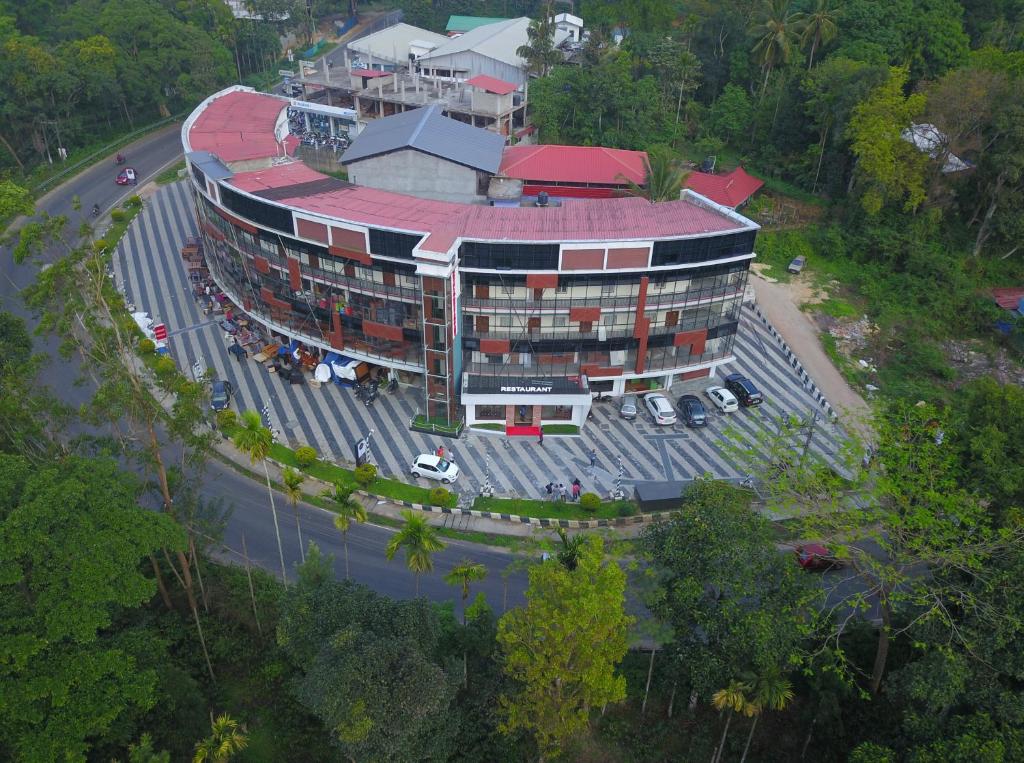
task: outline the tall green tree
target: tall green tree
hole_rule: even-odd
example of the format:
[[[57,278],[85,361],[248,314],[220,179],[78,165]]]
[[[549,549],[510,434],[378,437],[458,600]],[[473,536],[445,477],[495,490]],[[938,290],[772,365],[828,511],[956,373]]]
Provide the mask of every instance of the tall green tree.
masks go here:
[[[810,10],[800,16],[799,23],[801,29],[800,36],[801,45],[805,47],[810,46],[808,61],[808,72],[813,68],[815,55],[821,48],[831,42],[836,37],[838,30],[836,23],[836,12],[831,6],[831,0],[814,0],[814,4]]]
[[[274,496],[266,460],[273,440],[271,431],[263,425],[260,415],[256,411],[246,410],[243,414],[238,428],[232,438],[236,447],[248,456],[253,464],[259,463],[263,465],[279,554],[283,582],[287,585],[287,572],[285,564]]]
[[[574,571],[551,561],[531,567],[525,607],[512,610],[500,619],[497,640],[503,651],[505,672],[519,686],[516,692],[502,696],[503,731],[524,730],[534,735],[543,757],[559,754],[568,742],[587,727],[591,709],[626,698],[625,679],[615,671],[627,648],[627,630],[633,619],[624,612],[625,574],[615,562],[605,558],[602,539],[591,535],[584,544]]]
[[[350,579],[349,557],[347,541],[347,535],[351,527],[352,522],[363,523],[367,521],[368,515],[366,509],[358,499],[354,498],[352,489],[343,487],[341,483],[337,483],[332,490],[325,490],[322,494],[333,502],[335,506],[334,525],[342,534],[345,557],[345,565],[346,579]]]
[[[516,50],[516,54],[526,61],[528,71],[535,76],[542,77],[546,75],[554,65],[562,61],[562,53],[554,47],[554,35],[555,29],[552,11],[549,5],[543,12],[541,18],[532,20],[527,29],[527,42]]]
[[[299,584],[290,587],[284,598],[277,633],[278,641],[299,674],[295,682],[296,697],[329,728],[334,743],[348,760],[448,760],[454,753],[458,730],[453,703],[460,680],[446,672],[436,658],[444,651],[440,642],[441,633],[436,610],[424,600],[394,601],[378,595],[368,588],[347,581],[337,582],[322,574],[308,575],[304,569],[315,558],[311,552],[306,565],[299,566]]]
[[[248,738],[245,728],[229,715],[225,713],[211,719],[211,735],[197,743],[193,757],[193,763],[226,763],[248,747]]]
[[[300,552],[300,560],[305,561],[305,550],[302,542],[301,527],[298,508],[298,504],[302,497],[302,492],[301,487],[305,480],[305,476],[297,470],[290,467],[285,467],[282,473],[282,477],[283,491],[287,500],[291,505],[295,514],[296,526]]]
[[[861,187],[861,205],[870,215],[876,215],[887,202],[901,202],[904,211],[914,211],[925,201],[925,173],[929,156],[903,137],[904,130],[909,130],[924,108],[926,98],[921,94],[903,95],[908,75],[907,69],[892,68],[887,80],[855,107],[849,125],[852,153],[856,157],[855,176]]]
[[[767,507],[783,516],[792,515],[796,537],[817,539],[826,544],[861,584],[843,591],[817,621],[824,644],[838,655],[841,667],[850,670],[840,637],[843,622],[831,616],[831,611],[876,611],[881,622],[867,689],[877,694],[885,677],[891,641],[907,632],[904,620],[919,627],[926,624],[942,633],[947,642],[969,647],[956,614],[966,610],[976,612],[989,628],[1004,628],[1015,616],[1005,608],[982,605],[979,591],[989,589],[998,572],[988,562],[1022,541],[1024,527],[995,527],[978,497],[958,482],[956,450],[947,443],[944,432],[950,431],[948,414],[928,405],[893,404],[882,411],[870,424],[877,442],[869,465],[860,463],[866,448],[852,437],[842,444],[836,457],[827,460],[810,453],[803,459],[793,459],[791,432],[769,437],[756,456],[751,451],[744,457],[748,464],[776,463],[772,473],[764,475]]]
[[[111,460],[72,457],[46,465],[32,464],[22,456],[0,454],[0,619],[0,747],[16,761],[85,760],[93,740],[157,702],[156,672],[136,666],[133,636],[114,624],[126,613],[148,602],[157,591],[154,580],[141,574],[141,564],[160,549],[185,549],[185,534],[164,514],[143,510],[136,502],[142,487],[132,475],[119,471]]]
[[[385,548],[385,556],[390,562],[400,549],[404,549],[408,569],[413,573],[415,580],[415,593],[418,598],[420,576],[433,570],[433,554],[445,548],[445,544],[438,537],[436,528],[430,526],[426,514],[403,509],[402,514],[405,521],[404,526],[392,536]]]
[[[711,704],[717,711],[725,713],[726,718],[721,737],[711,763],[720,763],[724,750],[732,718],[734,713],[740,713],[749,717],[756,713],[756,706],[750,698],[751,684],[734,679],[729,682],[727,686],[715,692],[711,698]]]
[[[795,696],[790,682],[778,668],[769,668],[753,676],[749,682],[751,689],[750,696],[753,713],[753,720],[741,758],[739,763],[745,763],[761,713],[767,710],[780,711],[785,709]]]
[[[679,512],[668,521],[645,528],[640,544],[653,583],[646,597],[651,613],[672,627],[675,641],[666,648],[676,657],[681,679],[691,687],[691,705],[747,672],[759,673],[800,659],[803,637],[809,633],[806,614],[819,595],[791,560],[779,554],[770,522],[751,508],[749,492],[713,479],[698,479],[687,492]]]
[[[791,9],[790,0],[762,0],[756,20],[751,28],[751,32],[757,40],[752,50],[764,74],[761,90],[762,99],[767,88],[768,80],[773,70],[788,64],[791,60],[794,43],[797,39],[799,30],[799,16]]]
[[[463,610],[462,617],[463,626],[467,626],[467,601],[469,596],[471,583],[483,580],[487,574],[487,567],[480,563],[476,563],[469,559],[462,559],[444,578],[447,584],[461,587],[461,597]],[[468,649],[463,649],[463,687],[468,686]]]

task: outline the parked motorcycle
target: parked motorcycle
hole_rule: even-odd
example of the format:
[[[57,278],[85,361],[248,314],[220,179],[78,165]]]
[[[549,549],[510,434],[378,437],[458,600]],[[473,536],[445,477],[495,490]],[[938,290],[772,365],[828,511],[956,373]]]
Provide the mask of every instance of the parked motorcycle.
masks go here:
[[[98,204],[94,204],[92,208],[92,216],[97,218],[100,214],[100,208]]]

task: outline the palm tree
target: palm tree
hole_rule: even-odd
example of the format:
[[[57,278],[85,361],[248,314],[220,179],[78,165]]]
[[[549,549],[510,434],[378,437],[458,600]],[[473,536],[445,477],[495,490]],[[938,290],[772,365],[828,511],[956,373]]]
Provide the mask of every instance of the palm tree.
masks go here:
[[[273,492],[266,460],[273,440],[271,431],[263,425],[259,414],[254,411],[248,410],[242,414],[240,426],[233,438],[233,442],[238,449],[249,456],[252,464],[262,463],[264,469],[277,541],[283,581],[287,586],[287,576],[280,533]]]
[[[367,521],[367,513],[365,507],[356,499],[352,497],[353,489],[343,487],[340,483],[336,483],[333,491],[325,491],[321,494],[334,502],[336,506],[336,515],[334,519],[334,525],[342,533],[345,556],[346,579],[350,579],[349,562],[349,555],[347,545],[347,534],[353,521],[363,523]]]
[[[642,196],[652,202],[666,201],[679,199],[680,191],[689,173],[678,164],[668,150],[660,149],[652,149],[643,160],[645,176],[644,185],[639,185],[620,174],[618,177],[626,182],[629,192],[637,196]]]
[[[751,683],[753,687],[751,706],[753,707],[753,721],[740,762],[745,763],[749,749],[761,711],[765,709],[778,711],[785,708],[794,696],[790,682],[781,672],[778,668],[771,668],[752,678]]]
[[[720,763],[732,716],[734,712],[740,712],[748,716],[754,715],[754,705],[749,701],[748,694],[751,690],[750,684],[732,679],[727,687],[716,692],[712,697],[712,704],[718,711],[727,711],[727,717],[720,742],[711,763]]]
[[[552,67],[562,60],[562,55],[554,46],[554,26],[551,6],[549,5],[542,11],[542,17],[531,21],[527,30],[528,42],[517,49],[516,54],[526,61],[528,71],[539,77],[546,76]]]
[[[752,32],[759,38],[753,49],[764,71],[764,79],[760,96],[763,97],[771,71],[777,66],[788,64],[791,57],[793,41],[798,31],[799,15],[790,12],[790,0],[765,0],[759,19],[752,28]]]
[[[416,596],[419,596],[420,575],[433,569],[432,554],[443,549],[447,545],[438,539],[436,529],[428,524],[426,516],[409,510],[403,510],[402,515],[406,522],[405,526],[392,537],[386,547],[386,558],[391,561],[400,548],[405,548],[407,566],[414,575]]]
[[[461,586],[461,595],[463,610],[462,617],[464,627],[466,624],[466,604],[470,591],[470,583],[482,580],[487,576],[487,569],[485,565],[463,558],[444,578],[446,583],[453,586]],[[464,687],[468,686],[468,650],[464,648],[463,657],[463,669],[464,673],[463,682]]]
[[[469,596],[470,590],[470,583],[477,582],[484,579],[488,573],[485,565],[473,562],[468,559],[462,559],[444,578],[446,583],[453,586],[461,586],[461,597],[463,605],[463,625],[466,623],[465,603]]]
[[[557,553],[557,559],[567,570],[571,571],[576,570],[585,537],[580,533],[570,539],[563,528],[559,527],[556,531],[560,538],[562,543],[562,547]]]
[[[196,744],[192,763],[224,763],[246,748],[248,743],[248,739],[244,726],[239,726],[238,722],[225,713],[214,719],[211,713],[211,736]]]
[[[810,43],[808,71],[812,68],[816,51],[834,39],[837,33],[836,13],[830,6],[830,0],[816,0],[813,9],[807,13],[797,14],[799,23],[802,29],[800,41],[802,47],[806,47]]]
[[[301,536],[301,528],[299,514],[297,506],[302,497],[301,486],[305,480],[305,476],[296,470],[289,467],[285,467],[282,474],[283,491],[287,499],[292,505],[295,516],[300,552],[300,559],[303,563],[305,559],[304,549]]]

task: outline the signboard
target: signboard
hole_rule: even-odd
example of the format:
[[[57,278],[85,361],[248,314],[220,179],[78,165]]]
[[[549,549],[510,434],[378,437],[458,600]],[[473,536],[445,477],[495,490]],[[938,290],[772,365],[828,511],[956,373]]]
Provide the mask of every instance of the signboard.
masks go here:
[[[305,68],[314,69],[316,66],[316,62],[307,60],[301,59],[299,61],[300,66]]]
[[[167,328],[165,324],[161,323],[162,324],[156,324],[153,328],[155,339],[158,341],[166,341],[168,334]]]
[[[286,78],[292,78],[296,76],[295,72],[291,70],[279,69],[277,74],[281,77]]]

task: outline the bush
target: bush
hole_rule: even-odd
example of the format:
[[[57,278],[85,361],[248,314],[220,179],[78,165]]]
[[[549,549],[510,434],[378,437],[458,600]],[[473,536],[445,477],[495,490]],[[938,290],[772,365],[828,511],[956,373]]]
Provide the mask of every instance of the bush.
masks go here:
[[[138,349],[140,354],[147,355],[154,353],[156,349],[156,346],[154,341],[148,338],[144,338],[139,341]]]
[[[177,368],[174,362],[170,357],[163,355],[157,359],[154,368],[157,374],[164,375],[168,375],[174,373],[177,369]]]
[[[216,412],[216,422],[219,429],[226,430],[233,428],[236,424],[237,420],[237,415],[233,410],[227,409]]]
[[[618,517],[629,517],[634,516],[637,512],[637,508],[633,505],[628,503],[624,503],[618,507],[617,511]]]
[[[359,485],[365,489],[374,482],[377,476],[377,467],[373,464],[367,463],[356,468],[354,472],[354,479]]]
[[[142,206],[142,201],[140,196],[136,194],[130,197],[125,201],[123,206],[127,209],[138,208]]]
[[[601,499],[597,494],[590,492],[582,494],[579,502],[582,509],[589,512],[595,512],[601,507]]]
[[[299,467],[304,469],[312,465],[317,460],[317,452],[312,446],[304,445],[295,449],[295,455],[296,461]]]
[[[120,209],[115,209],[111,211],[111,218],[113,222],[119,223],[124,221],[127,216],[125,211]]]
[[[443,487],[439,486],[430,490],[429,496],[430,504],[436,506],[446,507],[450,501],[451,497],[450,491]]]

